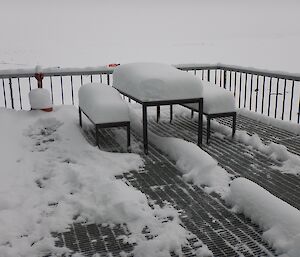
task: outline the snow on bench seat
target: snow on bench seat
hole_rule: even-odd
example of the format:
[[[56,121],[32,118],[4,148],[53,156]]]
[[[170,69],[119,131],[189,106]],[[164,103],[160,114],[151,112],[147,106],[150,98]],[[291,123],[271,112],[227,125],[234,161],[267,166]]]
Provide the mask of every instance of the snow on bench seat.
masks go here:
[[[101,83],[90,83],[84,85],[80,88],[78,93],[79,101],[79,114],[80,126],[82,126],[81,111],[85,114],[96,127],[96,142],[98,146],[98,128],[111,127],[126,126],[127,130],[128,148],[130,144],[130,123],[128,106],[124,100],[121,97],[118,91],[112,87]]]
[[[183,71],[181,71],[170,65],[158,63],[130,63],[132,64],[119,65],[114,71],[113,76],[114,82],[113,86],[121,92],[123,92],[143,102],[186,99],[197,98],[202,98],[202,88],[200,80],[196,77]]]
[[[203,112],[206,114],[218,114],[223,113],[236,112],[235,101],[233,94],[229,91],[218,86],[212,83],[205,81],[201,81],[203,89],[203,96],[204,100],[203,107]],[[197,111],[199,107],[195,104],[186,104],[184,105],[188,106]]]
[[[236,121],[236,109],[234,96],[231,92],[216,85],[212,83],[205,81],[201,81],[203,89],[203,112],[207,117],[207,143],[210,137],[210,121],[212,118],[225,117],[232,116],[233,118],[232,133],[233,137],[235,133]],[[195,104],[184,104],[184,106],[189,108],[194,111],[198,111],[198,106]]]

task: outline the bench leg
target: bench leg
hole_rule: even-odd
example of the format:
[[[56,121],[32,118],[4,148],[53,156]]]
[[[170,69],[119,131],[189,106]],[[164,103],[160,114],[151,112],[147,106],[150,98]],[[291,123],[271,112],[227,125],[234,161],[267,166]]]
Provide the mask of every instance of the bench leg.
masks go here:
[[[210,134],[210,125],[211,117],[210,119],[209,115],[207,115],[207,144],[209,144]]]
[[[201,98],[199,102],[198,109],[199,110],[198,115],[198,146],[202,147],[202,139],[203,123],[203,98]]]
[[[130,140],[131,142],[130,137],[130,122],[127,126],[127,148],[129,152],[130,150]]]
[[[170,124],[172,122],[173,118],[173,105],[170,105]]]
[[[82,126],[82,114],[80,106],[79,108],[79,124],[81,128]]]
[[[147,106],[145,105],[143,105],[143,133],[143,137],[144,149],[144,153],[147,154],[148,154],[148,143],[147,126]]]
[[[157,109],[157,124],[159,122],[160,116],[160,107],[158,104]]]
[[[236,116],[237,116],[235,112],[233,116],[232,129],[232,139],[234,137],[236,130]]]
[[[96,140],[96,146],[99,147],[99,134],[98,127],[99,126],[95,125],[95,129],[96,131],[95,135],[96,139],[95,142]]]

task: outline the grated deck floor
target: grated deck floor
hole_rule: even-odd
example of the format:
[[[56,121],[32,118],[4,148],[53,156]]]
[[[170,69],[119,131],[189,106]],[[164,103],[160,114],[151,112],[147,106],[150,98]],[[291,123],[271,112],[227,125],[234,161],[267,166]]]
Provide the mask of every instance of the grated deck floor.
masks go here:
[[[262,231],[245,216],[231,212],[229,208],[217,194],[207,194],[202,188],[186,183],[182,178],[174,163],[167,159],[165,155],[150,144],[148,156],[142,155],[145,160],[145,168],[138,171],[133,171],[117,177],[146,194],[150,200],[162,205],[164,201],[168,201],[174,207],[180,211],[180,216],[184,226],[196,236],[189,240],[190,245],[182,250],[186,256],[195,256],[196,247],[194,243],[200,239],[208,246],[215,256],[277,256],[275,252],[262,238]],[[280,165],[268,157],[234,140],[224,138],[220,139],[212,134],[210,145],[203,144],[203,149],[219,162],[228,172],[237,176],[243,176],[257,183],[278,197],[300,210],[300,176],[285,174],[271,168],[272,165]],[[133,249],[133,245],[125,244],[116,237],[128,233],[126,225],[109,226],[105,224],[83,224],[73,223],[67,232],[53,235],[58,238],[57,245],[67,247],[75,252],[79,252],[87,256],[93,256],[96,252],[101,256],[119,256],[123,252],[129,252]],[[296,137],[292,134],[276,128],[260,123],[239,115],[237,121],[237,129],[246,130],[249,134],[257,133],[264,142],[279,142],[287,147],[291,152],[300,155],[300,137]],[[153,119],[149,123],[149,129],[157,134],[165,136],[174,136],[189,141],[196,142],[196,123],[187,117],[177,116],[171,125],[168,121],[161,121],[157,124]],[[120,143],[115,141],[116,137],[113,130],[105,129],[100,133],[101,148],[118,152]],[[91,128],[86,131],[87,139],[93,142],[93,131]],[[220,119],[219,122],[230,126],[231,122],[227,119]],[[136,144],[142,140],[134,133],[133,140]]]

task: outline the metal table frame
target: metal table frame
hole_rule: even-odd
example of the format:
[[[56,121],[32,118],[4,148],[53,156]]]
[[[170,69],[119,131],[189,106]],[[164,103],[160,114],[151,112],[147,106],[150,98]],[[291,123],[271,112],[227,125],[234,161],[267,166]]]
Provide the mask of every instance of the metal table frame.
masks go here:
[[[200,146],[202,145],[202,141],[203,119],[203,98],[193,98],[172,100],[165,100],[147,101],[143,101],[132,96],[127,93],[116,88],[121,94],[129,98],[142,105],[142,109],[143,131],[143,140],[144,150],[145,154],[148,154],[148,134],[147,125],[148,127],[147,120],[147,107],[151,107],[156,106],[157,108],[157,119],[159,119],[160,107],[160,106],[167,105],[179,104],[179,105],[183,104],[192,103],[197,103],[199,104],[198,109],[199,107],[198,118],[198,138],[197,145]],[[174,108],[171,108],[171,118],[172,116],[172,109]]]

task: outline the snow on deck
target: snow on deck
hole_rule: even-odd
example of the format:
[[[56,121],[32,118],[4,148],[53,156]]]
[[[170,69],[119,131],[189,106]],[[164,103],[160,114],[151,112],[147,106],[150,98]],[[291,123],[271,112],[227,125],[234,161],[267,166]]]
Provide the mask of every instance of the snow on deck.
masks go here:
[[[133,151],[139,152],[145,160],[145,167],[137,171],[128,172],[117,177],[128,184],[140,190],[147,195],[150,200],[163,206],[166,200],[181,213],[180,218],[184,226],[196,236],[188,240],[190,244],[183,249],[184,256],[194,256],[197,245],[197,238],[201,239],[216,256],[277,256],[276,252],[263,240],[263,231],[242,214],[237,214],[231,211],[229,206],[215,193],[208,194],[204,187],[192,185],[186,182],[179,171],[177,166],[155,147],[151,143],[148,156],[143,155],[139,145],[140,137],[134,133],[133,140]],[[216,159],[223,168],[236,177],[242,176],[252,180],[273,194],[296,208],[300,210],[300,181],[297,176],[290,174],[285,174],[269,167],[273,165],[280,165],[279,161],[273,160],[256,150],[236,141],[222,137],[218,127],[214,124],[211,144],[203,146],[204,150]],[[98,250],[103,253],[110,252],[117,256],[123,250],[128,253],[133,246],[120,241],[117,236],[127,233],[125,228],[121,226],[109,227],[105,225],[86,224],[74,224],[68,233],[59,235],[61,244],[66,243],[71,249],[84,252],[90,256]],[[296,154],[300,155],[300,138],[292,134],[238,115],[237,127],[251,133],[257,132],[264,142],[272,141],[284,143],[290,151]],[[162,120],[157,124],[153,118],[149,123],[149,129],[157,135],[166,136],[173,136],[196,142],[196,128],[197,124],[185,115],[177,115],[172,124],[168,123],[168,115],[163,111]],[[112,130],[104,129],[100,135],[103,149],[115,151],[119,149],[120,141],[124,140],[120,129]],[[93,129],[86,128],[85,133],[92,143]],[[229,118],[218,120],[223,124],[232,125]],[[71,244],[73,236],[78,240],[76,244]],[[95,239],[95,235],[100,235],[100,239]]]
[[[264,240],[262,230],[242,214],[237,214],[231,211],[229,206],[214,192],[209,194],[203,186],[187,183],[175,163],[167,159],[165,155],[150,143],[149,155],[144,155],[141,146],[141,139],[133,130],[132,151],[141,155],[146,165],[134,171],[129,168],[127,172],[115,176],[119,180],[147,195],[149,203],[155,203],[162,207],[168,204],[177,210],[183,227],[193,235],[188,238],[188,243],[182,248],[183,256],[210,256],[205,246],[201,247],[203,242],[215,256],[277,256],[275,251]],[[203,144],[203,149],[219,162],[219,164],[235,177],[241,176],[249,179],[260,185],[277,197],[285,201],[299,210],[300,206],[300,178],[291,174],[286,174],[271,168],[272,164],[278,166],[280,162],[273,160],[259,151],[224,136],[219,126],[213,124],[212,128],[213,132],[210,145]],[[123,240],[129,237],[130,229],[124,224],[91,223],[71,223],[68,231],[61,233],[52,233],[57,240],[56,246],[65,246],[77,253],[81,253],[85,256],[93,256],[96,252],[103,256],[125,256],[134,249],[135,241]],[[238,115],[237,124],[238,129],[246,130],[250,133],[257,132],[264,143],[271,141],[283,144],[294,154],[300,154],[300,138],[292,134]],[[158,124],[150,118],[149,129],[157,135],[179,137],[189,141],[196,142],[197,123],[190,119],[189,115],[177,114],[171,125],[168,121],[168,112],[162,110],[162,120]],[[102,129],[99,140],[103,150],[114,151],[120,151],[120,145],[123,145],[122,140],[126,140],[126,131],[119,129]],[[83,135],[93,144],[94,128],[85,124]],[[229,118],[218,120],[223,124],[232,125]],[[144,229],[145,235],[151,239],[154,235]],[[43,150],[43,144],[34,146],[39,150]],[[96,155],[102,156],[102,152],[97,151]],[[73,164],[72,160],[65,160]]]

